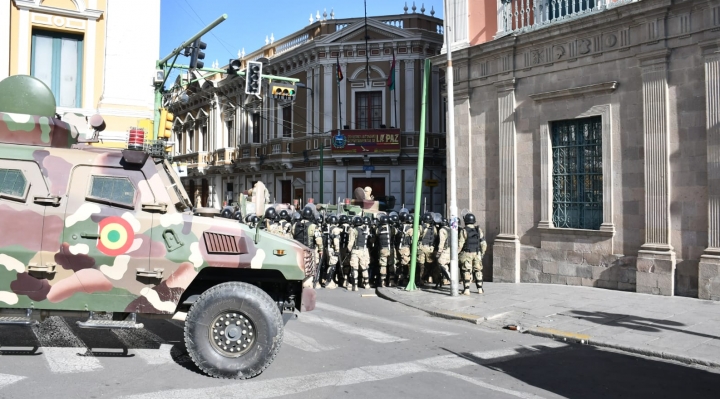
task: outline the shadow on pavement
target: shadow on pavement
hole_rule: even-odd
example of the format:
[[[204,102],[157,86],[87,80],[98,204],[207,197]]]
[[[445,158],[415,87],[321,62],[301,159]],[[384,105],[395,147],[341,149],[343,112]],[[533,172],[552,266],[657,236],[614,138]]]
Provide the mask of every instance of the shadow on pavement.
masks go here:
[[[718,336],[706,334],[685,329],[678,328],[686,325],[675,321],[649,318],[622,314],[603,312],[593,312],[587,311],[573,310],[568,313],[563,313],[569,316],[596,323],[603,325],[609,325],[621,327],[644,332],[652,332],[673,331],[695,336],[713,339],[720,339]]]
[[[456,353],[457,355],[483,366],[512,377],[522,382],[567,398],[597,399],[616,398],[650,399],[703,398],[718,398],[717,385],[720,380],[720,375],[703,369],[682,366],[677,364],[628,355],[612,351],[603,350],[590,346],[572,345],[564,348],[541,348],[541,353],[523,357],[521,352],[517,357],[494,359],[490,361],[478,358],[469,353]]]

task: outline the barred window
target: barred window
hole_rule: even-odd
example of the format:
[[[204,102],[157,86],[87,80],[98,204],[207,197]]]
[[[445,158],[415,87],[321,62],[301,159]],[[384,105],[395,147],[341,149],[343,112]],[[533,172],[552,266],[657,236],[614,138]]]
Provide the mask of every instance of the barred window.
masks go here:
[[[553,210],[553,222],[555,227],[560,228],[593,229],[598,231],[603,219],[603,211],[602,134],[601,116],[552,122],[552,148]]]

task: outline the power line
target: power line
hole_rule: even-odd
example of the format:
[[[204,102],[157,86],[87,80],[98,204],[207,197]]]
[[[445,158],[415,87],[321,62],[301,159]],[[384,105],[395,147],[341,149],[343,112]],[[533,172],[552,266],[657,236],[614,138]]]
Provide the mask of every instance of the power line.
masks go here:
[[[223,40],[222,40],[218,37],[211,31],[209,33],[226,49],[231,56],[231,58],[235,58],[236,56],[225,44]],[[195,14],[200,21],[203,26],[207,25],[202,19],[192,6],[187,0],[184,0],[186,4],[190,7],[191,11]]]

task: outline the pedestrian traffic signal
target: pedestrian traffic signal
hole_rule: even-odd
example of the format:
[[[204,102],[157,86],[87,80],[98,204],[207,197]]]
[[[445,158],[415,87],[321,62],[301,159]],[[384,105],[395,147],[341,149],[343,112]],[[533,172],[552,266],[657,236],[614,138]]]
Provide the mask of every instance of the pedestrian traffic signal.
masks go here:
[[[199,38],[193,42],[192,47],[190,64],[190,68],[204,68],[204,62],[200,61],[205,58],[205,54],[202,50],[207,49],[207,44]]]
[[[160,128],[158,131],[158,138],[164,138],[168,139],[172,137],[172,130],[173,126],[174,114],[163,108],[160,108]]]
[[[271,93],[273,98],[277,99],[290,100],[290,101],[294,100],[296,93],[296,86],[294,83],[276,82],[271,83]]]
[[[257,61],[247,61],[246,76],[245,74],[246,82],[245,93],[252,95],[260,95],[261,90],[262,68],[262,63]]]
[[[230,59],[227,68],[227,75],[237,75],[241,67],[241,61],[238,59]]]

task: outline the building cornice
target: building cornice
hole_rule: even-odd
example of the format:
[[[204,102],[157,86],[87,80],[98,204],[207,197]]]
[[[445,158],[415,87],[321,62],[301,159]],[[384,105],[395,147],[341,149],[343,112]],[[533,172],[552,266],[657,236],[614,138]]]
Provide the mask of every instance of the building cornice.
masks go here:
[[[86,8],[83,0],[73,0],[78,10],[71,10],[40,5],[40,0],[13,0],[17,8],[21,10],[27,10],[42,13],[65,16],[69,17],[82,18],[93,21],[97,21],[103,15],[103,11]]]

